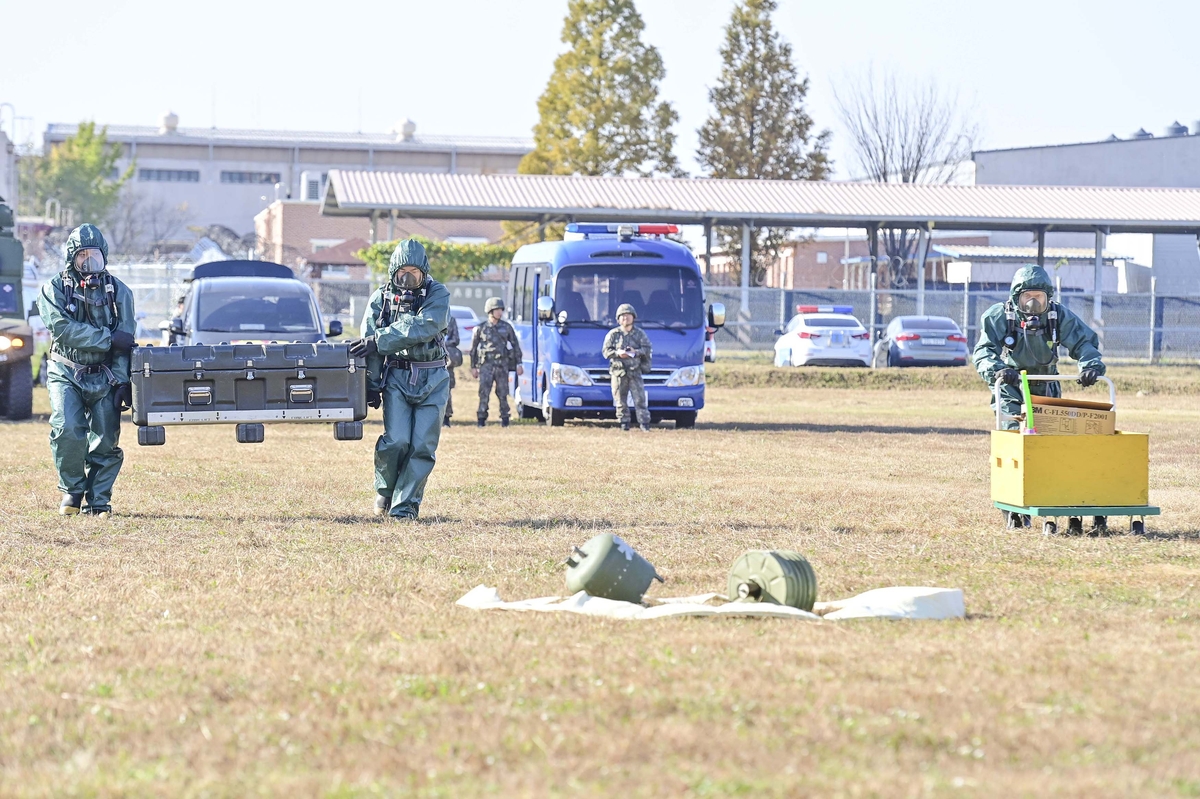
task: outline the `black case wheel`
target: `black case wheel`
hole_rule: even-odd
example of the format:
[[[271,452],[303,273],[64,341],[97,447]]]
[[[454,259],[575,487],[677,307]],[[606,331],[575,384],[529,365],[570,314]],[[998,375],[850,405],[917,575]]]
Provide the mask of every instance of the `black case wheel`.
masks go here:
[[[165,445],[165,426],[142,426],[137,428],[137,441],[140,446],[160,446]]]
[[[1134,535],[1145,535],[1145,528],[1143,520],[1131,520],[1130,525],[1130,532]]]
[[[263,424],[259,423],[253,423],[249,424],[236,424],[236,435],[238,443],[262,443],[265,439],[265,429]]]
[[[361,421],[342,422],[340,421],[335,423],[334,429],[335,439],[340,441],[361,440],[363,437],[363,425]]]
[[[1057,524],[1055,521],[1047,520],[1043,524],[1043,534],[1047,536],[1053,536],[1057,534]]]

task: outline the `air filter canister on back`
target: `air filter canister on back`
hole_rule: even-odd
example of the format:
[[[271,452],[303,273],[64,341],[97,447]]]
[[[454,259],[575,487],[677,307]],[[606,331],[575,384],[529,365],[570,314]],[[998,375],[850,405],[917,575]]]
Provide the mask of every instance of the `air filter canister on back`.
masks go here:
[[[811,612],[817,598],[817,579],[809,562],[797,552],[756,550],[743,553],[735,562],[730,571],[728,581],[728,597],[732,601],[766,602],[794,607]]]

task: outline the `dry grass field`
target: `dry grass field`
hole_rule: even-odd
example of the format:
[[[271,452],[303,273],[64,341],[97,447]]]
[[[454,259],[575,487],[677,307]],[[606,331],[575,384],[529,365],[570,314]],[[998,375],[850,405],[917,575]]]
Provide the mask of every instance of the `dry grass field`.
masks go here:
[[[114,520],[60,519],[45,420],[0,426],[0,794],[8,795],[827,796],[1198,796],[1200,789],[1200,383],[1195,369],[1130,372],[1158,390],[1121,395],[1120,428],[1151,433],[1151,500],[1165,509],[1147,538],[1043,538],[1038,529],[1006,533],[988,499],[986,393],[942,371],[904,372],[906,382],[848,389],[778,385],[768,366],[718,364],[698,428],[623,434],[609,424],[475,428],[461,423],[445,434],[420,524],[397,525],[373,519],[370,462],[377,416],[362,442],[335,442],[328,427],[268,427],[265,445],[236,445],[231,427],[169,429],[165,448],[137,448],[130,423]],[[695,618],[641,622],[465,610],[453,601],[481,582],[514,599],[564,592],[561,561],[574,545],[610,529],[628,539],[668,579],[659,596],[722,590],[731,561],[747,548],[795,548],[810,557],[827,600],[890,584],[963,588],[970,618],[962,622],[819,622]],[[463,421],[472,416],[474,384],[463,379],[455,395]],[[816,385],[842,380],[830,370],[794,370]]]

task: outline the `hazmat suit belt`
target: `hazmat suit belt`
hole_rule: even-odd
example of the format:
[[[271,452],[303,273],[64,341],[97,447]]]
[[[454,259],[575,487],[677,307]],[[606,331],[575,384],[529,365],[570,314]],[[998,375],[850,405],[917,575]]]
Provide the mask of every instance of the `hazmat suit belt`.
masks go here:
[[[413,361],[401,359],[389,358],[385,360],[385,365],[389,367],[403,369],[428,369],[441,367],[445,367],[447,362],[445,358],[429,361]]]
[[[82,374],[98,374],[105,370],[105,365],[100,363],[94,364],[79,364],[56,352],[51,352],[49,355],[50,359],[69,367]]]

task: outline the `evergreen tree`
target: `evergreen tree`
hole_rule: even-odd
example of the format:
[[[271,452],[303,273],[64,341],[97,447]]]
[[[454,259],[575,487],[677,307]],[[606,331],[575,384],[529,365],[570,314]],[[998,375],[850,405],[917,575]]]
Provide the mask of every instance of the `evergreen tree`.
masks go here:
[[[770,18],[776,7],[775,0],[743,0],[734,8],[720,51],[722,66],[717,85],[708,91],[713,111],[699,133],[697,158],[711,178],[793,180],[821,180],[828,175],[830,164],[827,152],[830,132],[814,133],[814,123],[804,107],[809,79],[800,79],[792,58],[792,46],[781,39]],[[756,230],[751,242],[754,253],[752,281],[758,285],[787,237],[787,229]],[[742,239],[741,228],[717,227],[717,244],[740,263]]]
[[[132,164],[123,174],[118,175],[116,164],[123,154],[120,145],[109,145],[105,128],[97,129],[94,122],[82,122],[76,133],[51,150],[47,156],[29,159],[28,171],[33,179],[34,208],[39,211],[47,199],[56,198],[64,211],[71,209],[75,224],[86,222],[104,224],[116,204],[121,188],[132,175],[134,168]]]
[[[538,103],[540,119],[534,129],[535,149],[522,160],[520,172],[538,174],[627,175],[680,174],[673,150],[675,136],[671,129],[679,117],[669,103],[658,99],[658,85],[666,73],[657,49],[641,40],[645,25],[632,0],[570,0],[561,38],[570,48],[556,59],[553,73]]]

